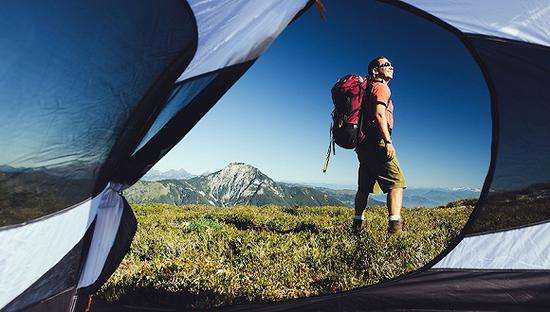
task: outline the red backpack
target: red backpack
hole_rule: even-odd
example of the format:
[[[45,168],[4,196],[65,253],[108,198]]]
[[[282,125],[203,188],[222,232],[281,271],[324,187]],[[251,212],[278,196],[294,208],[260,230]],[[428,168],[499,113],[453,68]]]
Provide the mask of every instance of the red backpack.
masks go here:
[[[364,140],[365,136],[362,130],[362,104],[364,95],[367,90],[368,82],[366,78],[358,75],[350,74],[341,78],[336,82],[331,90],[334,109],[332,112],[332,124],[330,130],[331,137],[323,172],[327,169],[331,151],[335,154],[335,149],[334,144],[347,149],[354,149],[358,144]]]

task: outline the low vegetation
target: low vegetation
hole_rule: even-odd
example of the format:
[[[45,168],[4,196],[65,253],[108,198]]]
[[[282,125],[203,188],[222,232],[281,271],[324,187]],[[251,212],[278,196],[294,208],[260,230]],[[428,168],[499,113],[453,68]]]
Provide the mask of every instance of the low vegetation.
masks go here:
[[[179,206],[160,204],[133,205],[139,226],[130,251],[119,268],[97,295],[105,300],[138,305],[202,309],[239,303],[266,302],[338,292],[384,281],[422,267],[445,249],[448,244],[461,230],[472,210],[472,206],[450,205],[450,207],[406,209],[403,214],[406,221],[406,232],[390,236],[386,234],[387,217],[385,207],[374,207],[366,212],[367,229],[360,235],[352,235],[350,227],[353,210],[345,207],[312,207],[244,206],[229,208],[191,205]]]

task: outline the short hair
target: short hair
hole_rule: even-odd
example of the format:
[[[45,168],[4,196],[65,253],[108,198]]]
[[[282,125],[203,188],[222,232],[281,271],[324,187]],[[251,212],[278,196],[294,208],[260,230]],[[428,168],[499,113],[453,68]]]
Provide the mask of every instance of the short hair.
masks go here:
[[[372,74],[372,70],[378,67],[379,63],[378,61],[381,59],[387,59],[387,57],[383,56],[379,56],[370,61],[370,62],[368,65],[368,76],[371,76]]]

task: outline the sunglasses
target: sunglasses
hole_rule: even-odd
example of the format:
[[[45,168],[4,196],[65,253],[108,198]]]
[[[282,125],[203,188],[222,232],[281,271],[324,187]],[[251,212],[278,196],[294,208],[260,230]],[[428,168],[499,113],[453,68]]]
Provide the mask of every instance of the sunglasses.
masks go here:
[[[385,67],[392,67],[392,64],[388,62],[378,65],[378,68]]]

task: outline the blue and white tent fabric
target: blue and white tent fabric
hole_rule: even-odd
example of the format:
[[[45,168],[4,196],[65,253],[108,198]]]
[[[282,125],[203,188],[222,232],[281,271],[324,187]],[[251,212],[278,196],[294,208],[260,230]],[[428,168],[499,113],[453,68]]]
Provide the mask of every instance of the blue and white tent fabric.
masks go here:
[[[314,2],[305,0],[257,0],[69,1],[5,1],[0,12],[0,147],[0,311],[32,311],[83,310],[83,300],[109,278],[127,252],[137,223],[121,191],[134,183],[188,133],[197,122],[245,72],[283,30]],[[529,192],[550,202],[549,186],[550,158],[550,88],[550,1],[471,1],[389,1],[381,1],[422,16],[455,34],[465,45],[482,70],[490,92],[493,123],[492,159],[480,200],[464,231],[448,249],[421,270],[396,280],[335,295],[299,299],[277,305],[253,307],[258,310],[278,310],[459,309],[536,309],[550,306],[550,208],[535,210],[526,205],[509,208],[516,198],[502,200],[503,194]]]

